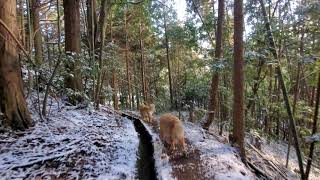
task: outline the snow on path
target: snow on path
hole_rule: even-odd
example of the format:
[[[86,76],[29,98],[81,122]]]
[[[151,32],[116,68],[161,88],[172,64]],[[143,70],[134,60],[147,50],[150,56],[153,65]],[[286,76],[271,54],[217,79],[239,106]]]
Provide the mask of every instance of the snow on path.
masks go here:
[[[34,112],[32,117],[38,121],[35,126],[23,133],[8,131],[0,134],[0,173],[1,179],[33,179],[38,178],[87,179],[134,179],[136,174],[136,159],[139,142],[138,136],[131,121],[116,115],[112,112],[99,112],[88,109],[77,109],[74,107],[66,107],[59,109],[56,102],[51,109],[52,113],[47,122],[40,122]]]
[[[228,144],[224,144],[220,142],[213,136],[204,132],[202,128],[198,125],[193,123],[187,122],[183,122],[185,130],[185,137],[189,147],[188,151],[189,155],[194,155],[196,159],[198,151],[200,155],[200,160],[196,160],[195,162],[188,162],[192,165],[197,162],[201,163],[198,168],[194,166],[197,170],[199,167],[202,172],[199,173],[204,173],[204,179],[226,180],[228,179],[245,180],[258,179],[242,162],[236,149],[232,147]],[[179,163],[181,163],[180,167],[177,169],[182,168],[181,172],[184,172],[187,167],[188,170],[188,164],[184,164],[184,160],[178,158],[178,162],[174,162],[176,161],[176,157],[166,157],[164,153],[162,156],[167,158],[165,159],[174,158],[172,162],[170,160],[167,166],[170,173],[176,174],[172,170],[174,165],[174,170]],[[147,128],[151,133],[153,137],[154,141],[158,142],[161,147],[158,151],[160,153],[165,151],[163,145],[160,141],[159,136],[157,130],[158,127],[153,125],[152,128],[150,124],[144,123]],[[171,174],[169,177],[163,179],[174,179]],[[183,177],[184,175],[180,175],[178,176]],[[190,175],[189,178],[193,179]],[[155,150],[158,148],[155,146]],[[138,114],[133,112],[131,113]],[[171,164],[175,163],[175,165]],[[200,177],[196,178],[199,179]]]

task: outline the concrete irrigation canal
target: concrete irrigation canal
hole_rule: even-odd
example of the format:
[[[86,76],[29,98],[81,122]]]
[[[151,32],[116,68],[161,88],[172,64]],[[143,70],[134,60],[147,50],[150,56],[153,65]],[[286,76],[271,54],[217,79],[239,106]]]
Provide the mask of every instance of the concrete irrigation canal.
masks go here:
[[[152,142],[152,137],[147,130],[141,121],[137,118],[136,118],[124,113],[121,114],[121,115],[133,121],[135,128],[135,129],[139,135],[139,146],[137,164],[136,163],[137,173],[136,178],[142,180],[150,180],[157,179],[157,174],[155,168],[155,161],[153,156],[154,152],[154,148]]]

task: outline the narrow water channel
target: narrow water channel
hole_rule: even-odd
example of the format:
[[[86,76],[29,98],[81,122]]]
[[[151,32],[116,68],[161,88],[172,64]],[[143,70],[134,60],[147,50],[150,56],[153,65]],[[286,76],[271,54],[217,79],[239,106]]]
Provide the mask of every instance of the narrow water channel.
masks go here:
[[[139,144],[137,158],[137,165],[136,163],[137,173],[136,178],[140,180],[156,180],[157,176],[155,168],[155,161],[153,156],[154,152],[154,150],[152,142],[152,138],[151,136],[139,119],[134,118],[125,114],[122,114],[122,116],[127,117],[127,118],[132,120],[134,124],[135,128],[135,129],[138,133],[139,139]]]

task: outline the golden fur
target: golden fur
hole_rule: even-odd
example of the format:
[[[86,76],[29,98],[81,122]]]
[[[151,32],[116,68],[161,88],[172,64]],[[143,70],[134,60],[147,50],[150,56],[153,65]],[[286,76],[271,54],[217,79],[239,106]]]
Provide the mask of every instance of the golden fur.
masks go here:
[[[184,131],[182,123],[176,116],[169,114],[165,114],[160,117],[160,138],[163,142],[171,145],[171,149],[174,150],[175,150],[177,145],[181,147],[184,152],[185,152],[185,144]]]
[[[144,121],[152,123],[153,121],[153,114],[155,111],[155,106],[154,104],[144,105],[146,104],[141,104],[139,107],[139,112],[140,110],[141,117]]]

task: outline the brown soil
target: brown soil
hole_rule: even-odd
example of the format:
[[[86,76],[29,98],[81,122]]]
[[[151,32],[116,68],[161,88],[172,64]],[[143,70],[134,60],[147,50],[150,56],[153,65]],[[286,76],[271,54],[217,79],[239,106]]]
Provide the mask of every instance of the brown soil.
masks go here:
[[[170,158],[170,162],[173,168],[173,176],[175,177],[179,180],[199,180],[206,179],[204,176],[203,167],[200,160],[200,153],[198,149],[194,149],[194,146],[193,148],[187,140],[187,151],[186,155],[181,154],[183,153],[177,152],[167,152],[170,151],[168,148],[164,150],[166,154],[168,154]]]
[[[164,147],[163,153],[167,154],[169,157],[169,161],[172,166],[173,170],[173,177],[174,177],[179,180],[201,180],[208,179],[204,177],[203,166],[200,159],[200,153],[198,149],[191,145],[190,141],[186,138],[187,151],[185,155],[177,150],[173,152],[171,151],[169,146],[165,148]],[[154,122],[152,125],[154,131],[159,133],[158,130],[159,132],[158,124]]]

